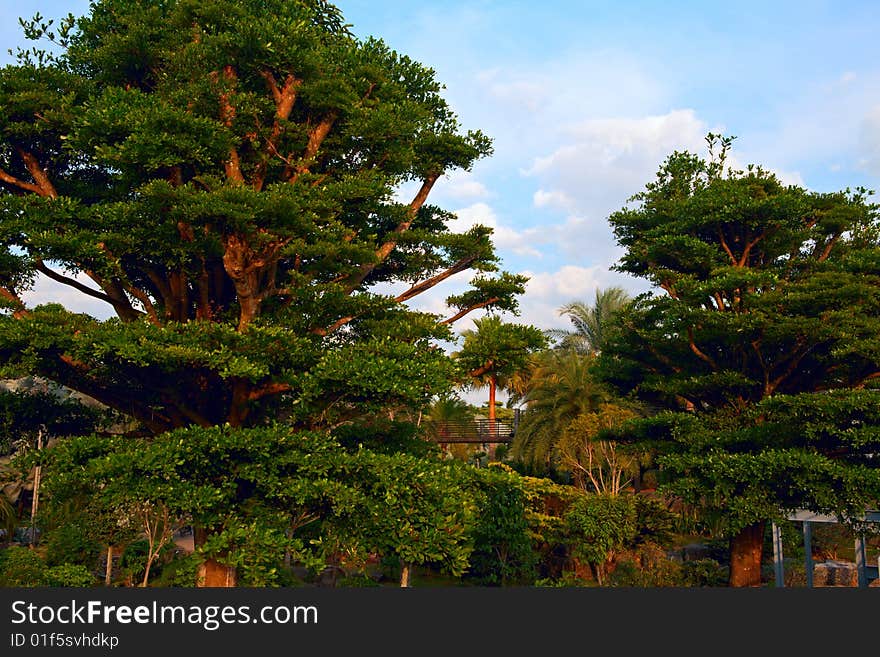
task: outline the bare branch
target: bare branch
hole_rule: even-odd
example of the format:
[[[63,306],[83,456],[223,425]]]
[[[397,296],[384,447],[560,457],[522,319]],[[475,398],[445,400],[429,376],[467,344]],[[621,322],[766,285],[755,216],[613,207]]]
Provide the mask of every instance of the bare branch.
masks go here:
[[[399,302],[404,302],[430,289],[451,276],[466,270],[477,258],[476,254],[461,259],[443,272],[417,284],[395,298]]]
[[[32,192],[41,195],[41,190],[39,186],[35,184],[23,181],[13,176],[4,170],[0,168],[0,182],[16,187],[24,191]]]
[[[688,335],[690,350],[699,358],[708,364],[714,371],[718,369],[717,365],[713,359],[702,351],[695,343],[694,332],[692,327],[688,327],[687,331]]]
[[[440,324],[451,324],[473,311],[487,306],[493,303],[500,301],[500,297],[491,297],[491,298],[483,302],[471,306],[461,310],[451,317],[440,322]]]
[[[17,308],[13,310],[12,315],[15,319],[20,319],[29,316],[30,312],[26,308],[24,303],[11,289],[4,287],[0,287],[0,296],[8,301],[12,302]]]
[[[22,158],[29,172],[40,190],[38,193],[41,196],[54,199],[58,196],[56,189],[49,179],[48,176],[33,154],[16,146],[16,150]]]

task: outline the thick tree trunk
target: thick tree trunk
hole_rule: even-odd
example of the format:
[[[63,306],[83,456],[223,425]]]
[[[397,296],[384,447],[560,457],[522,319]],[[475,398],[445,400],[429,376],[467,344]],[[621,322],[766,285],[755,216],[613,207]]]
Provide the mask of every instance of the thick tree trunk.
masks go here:
[[[742,530],[730,540],[730,564],[729,587],[749,587],[761,585],[761,565],[765,523],[762,521],[748,526]]]
[[[208,559],[201,564],[198,571],[197,584],[198,588],[230,588],[237,586],[237,573],[235,569],[220,563],[213,559]],[[194,528],[194,546],[197,547],[204,544],[207,537],[207,532],[202,528],[197,528]]]

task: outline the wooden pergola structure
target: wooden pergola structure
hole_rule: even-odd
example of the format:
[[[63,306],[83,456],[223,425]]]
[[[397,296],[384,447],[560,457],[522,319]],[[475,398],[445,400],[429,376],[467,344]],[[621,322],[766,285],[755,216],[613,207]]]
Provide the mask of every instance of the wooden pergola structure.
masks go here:
[[[839,524],[840,520],[836,516],[820,514],[806,510],[798,510],[786,516],[788,521],[803,522],[803,530],[805,553],[806,584],[808,588],[813,588],[813,564],[811,547],[812,523],[834,523]],[[880,574],[880,558],[877,565],[868,565],[866,557],[866,544],[863,536],[855,536],[855,554],[858,577],[858,586],[862,588],[867,587],[870,580],[877,579]],[[784,574],[782,540],[781,529],[774,521],[772,525],[772,539],[776,587],[784,587]],[[876,510],[866,511],[864,516],[858,519],[859,522],[880,524],[880,511]]]

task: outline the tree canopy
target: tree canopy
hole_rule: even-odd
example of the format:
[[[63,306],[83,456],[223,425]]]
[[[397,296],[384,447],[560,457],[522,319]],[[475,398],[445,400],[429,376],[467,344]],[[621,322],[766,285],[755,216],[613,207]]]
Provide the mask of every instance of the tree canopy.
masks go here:
[[[467,168],[491,151],[490,140],[480,131],[463,132],[431,70],[377,40],[354,38],[337,8],[321,0],[232,0],[225,2],[98,0],[87,15],[55,25],[39,18],[26,24],[27,37],[56,41],[61,53],[20,52],[18,64],[0,69],[0,296],[6,311],[0,317],[0,355],[6,375],[36,374],[83,392],[134,418],[151,434],[188,425],[257,425],[274,412],[304,426],[332,425],[381,403],[419,405],[449,387],[454,369],[436,341],[450,338],[449,324],[477,308],[515,310],[525,279],[499,271],[488,228],[477,226],[462,234],[447,230],[450,214],[426,201],[436,182],[449,171]],[[103,322],[58,304],[27,308],[23,296],[41,274],[69,288],[59,301],[82,295],[106,302],[116,316]],[[476,273],[472,290],[450,297],[451,316],[445,318],[412,311],[404,303],[466,269]]]
[[[620,391],[633,394],[666,411],[623,432],[630,440],[647,441],[661,450],[665,472],[673,478],[672,490],[721,514],[733,539],[731,583],[755,583],[764,521],[798,507],[854,518],[880,498],[880,470],[874,457],[880,445],[868,408],[879,403],[880,353],[876,336],[880,333],[880,263],[877,246],[877,207],[869,203],[867,190],[821,193],[782,184],[775,175],[757,166],[738,172],[724,167],[731,139],[709,134],[710,148],[722,148],[707,161],[693,154],[676,152],[662,165],[655,181],[634,197],[636,204],[611,215],[610,221],[625,252],[617,269],[649,280],[666,293],[642,295],[625,311],[599,357],[604,378]]]

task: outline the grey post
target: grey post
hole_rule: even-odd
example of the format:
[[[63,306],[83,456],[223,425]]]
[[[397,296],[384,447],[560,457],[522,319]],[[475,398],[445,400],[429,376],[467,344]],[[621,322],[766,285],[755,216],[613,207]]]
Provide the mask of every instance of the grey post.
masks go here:
[[[806,586],[809,588],[813,588],[813,566],[811,542],[811,531],[812,523],[808,521],[803,521],[803,529],[805,556],[805,564]]]
[[[773,521],[772,526],[772,533],[773,551],[775,575],[775,587],[784,587],[783,549],[781,531],[777,524]]]
[[[857,568],[858,580],[858,588],[864,588],[868,586],[867,575],[867,571],[866,548],[864,536],[859,536],[855,541],[855,556]]]

